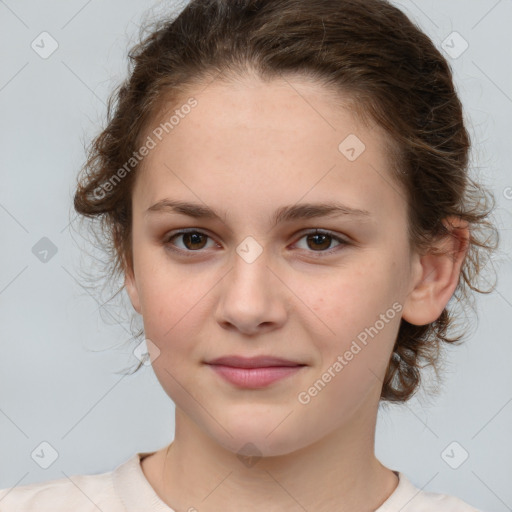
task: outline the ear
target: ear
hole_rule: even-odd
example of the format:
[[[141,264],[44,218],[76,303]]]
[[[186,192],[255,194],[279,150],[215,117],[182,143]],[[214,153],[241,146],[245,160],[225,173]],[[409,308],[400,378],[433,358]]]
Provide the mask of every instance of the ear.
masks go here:
[[[407,322],[416,325],[425,325],[437,320],[456,289],[459,279],[460,273],[469,245],[469,231],[468,224],[457,217],[448,217],[442,221],[450,233],[441,237],[431,251],[421,256],[416,255],[416,276],[414,286],[405,301],[402,316]]]
[[[141,310],[138,290],[136,284],[134,274],[132,269],[126,269],[125,272],[125,288],[127,292],[133,307],[137,313],[141,314]]]

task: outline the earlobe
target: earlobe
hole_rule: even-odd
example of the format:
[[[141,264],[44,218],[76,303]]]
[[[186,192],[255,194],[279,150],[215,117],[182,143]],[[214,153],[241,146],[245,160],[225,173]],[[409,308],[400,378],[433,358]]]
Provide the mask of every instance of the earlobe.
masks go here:
[[[125,288],[133,307],[137,313],[141,314],[141,310],[139,296],[134,277],[132,271],[128,270],[125,273]]]
[[[449,231],[432,249],[432,251],[418,257],[415,263],[416,275],[413,280],[413,287],[405,301],[402,317],[408,322],[415,325],[426,325],[437,320],[456,289],[459,279],[461,269],[468,249],[469,231],[467,224],[459,219],[456,221],[452,218],[444,222]]]

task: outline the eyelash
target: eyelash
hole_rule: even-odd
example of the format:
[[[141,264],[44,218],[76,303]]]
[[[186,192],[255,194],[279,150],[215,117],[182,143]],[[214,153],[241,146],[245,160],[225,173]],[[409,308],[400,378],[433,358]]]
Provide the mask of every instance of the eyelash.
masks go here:
[[[310,235],[325,235],[329,237],[333,240],[340,243],[339,245],[331,249],[323,251],[314,251],[310,250],[306,252],[313,253],[314,257],[322,257],[326,255],[330,255],[337,251],[341,247],[350,245],[350,242],[325,230],[315,229],[303,233],[299,240]],[[202,248],[195,251],[177,248],[170,242],[175,238],[185,234],[190,234],[190,233],[202,235],[212,239],[209,235],[197,229],[191,229],[183,230],[172,233],[165,237],[164,242],[168,249],[174,252],[187,257],[193,257],[193,253],[198,253],[202,251]]]

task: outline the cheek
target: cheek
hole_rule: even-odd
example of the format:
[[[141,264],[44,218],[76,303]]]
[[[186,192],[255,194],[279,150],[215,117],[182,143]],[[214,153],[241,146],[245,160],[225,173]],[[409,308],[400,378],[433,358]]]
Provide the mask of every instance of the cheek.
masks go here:
[[[365,400],[366,395],[370,401],[379,395],[399,327],[401,305],[396,299],[392,281],[389,276],[389,265],[382,265],[382,258],[380,267],[373,261],[352,272],[339,272],[318,288],[313,288],[307,293],[305,284],[302,290],[303,295],[310,298],[310,306],[315,315],[309,314],[307,324],[302,324],[309,332],[309,338],[316,348],[319,366],[318,371],[302,390],[326,416],[331,415],[334,421],[344,422]],[[331,404],[338,404],[334,409]]]
[[[330,275],[311,281],[303,279],[295,289],[298,296],[305,299],[304,302],[314,314],[320,324],[324,323],[324,330],[326,335],[331,332],[345,336],[354,329],[361,328],[373,323],[381,313],[385,313],[399,297],[396,288],[395,275],[392,262],[386,263],[383,258],[367,258],[358,260],[356,269],[354,265],[342,269],[334,270]]]
[[[187,312],[192,310],[200,301],[208,285],[208,275],[192,265],[179,265],[172,261],[171,257],[164,247],[152,247],[148,243],[148,247],[140,250],[140,274],[138,278],[141,291],[141,301],[144,305],[146,320],[153,326],[159,326],[163,329],[166,323],[168,329],[178,322]]]
[[[204,289],[177,291],[177,289],[162,289],[154,287],[151,294],[144,296],[145,304],[144,321],[145,331],[148,338],[154,337],[157,344],[161,345],[161,350],[169,350],[171,347],[179,352],[181,346],[190,346],[192,340],[196,338],[204,322],[206,301],[204,295]],[[189,288],[194,288],[192,283],[188,281]]]
[[[172,346],[173,351],[179,352],[181,346],[187,346],[187,340],[193,339],[198,322],[196,317],[204,310],[205,281],[203,277],[197,274],[193,276],[164,260],[155,264],[148,260],[144,268],[144,262],[141,262],[140,289],[140,299],[142,304],[145,335],[157,345],[163,355],[169,352]]]
[[[393,259],[381,257],[359,259],[357,270],[347,268],[334,273],[322,282],[316,281],[316,287],[304,281],[298,291],[299,296],[308,298],[304,301],[310,308],[305,325],[320,354],[322,371],[332,366],[339,356],[343,357],[343,371],[336,375],[345,376],[336,380],[340,382],[347,378],[352,382],[375,378],[372,373],[383,376],[397,335],[401,316],[400,295],[396,288]]]

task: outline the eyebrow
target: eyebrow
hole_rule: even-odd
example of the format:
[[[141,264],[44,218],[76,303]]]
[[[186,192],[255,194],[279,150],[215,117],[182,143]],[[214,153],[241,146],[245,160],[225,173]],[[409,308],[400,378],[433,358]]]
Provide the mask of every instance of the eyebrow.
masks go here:
[[[352,216],[363,219],[369,219],[373,215],[367,210],[350,207],[335,201],[323,203],[304,203],[285,206],[278,208],[270,220],[273,226],[283,222],[328,216]],[[176,213],[185,215],[196,218],[214,219],[224,221],[216,212],[209,207],[203,204],[167,199],[167,198],[159,201],[151,206],[146,210],[145,215],[152,213]]]

